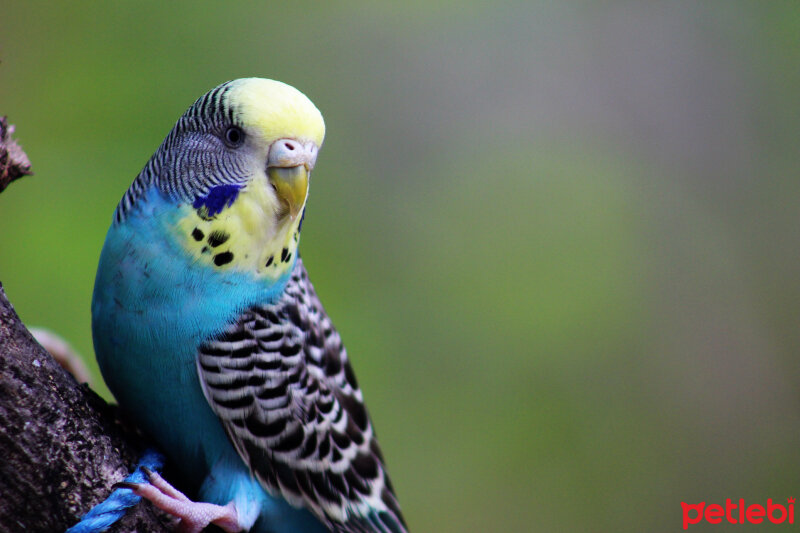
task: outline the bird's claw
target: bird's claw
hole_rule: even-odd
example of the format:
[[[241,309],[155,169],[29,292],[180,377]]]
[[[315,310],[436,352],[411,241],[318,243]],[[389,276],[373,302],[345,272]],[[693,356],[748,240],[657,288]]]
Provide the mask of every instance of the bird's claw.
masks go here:
[[[227,533],[236,533],[243,530],[238,521],[238,515],[235,505],[231,502],[224,506],[203,502],[194,502],[166,481],[157,473],[147,468],[143,467],[148,483],[141,483],[119,482],[113,485],[114,489],[130,489],[137,495],[151,502],[154,506],[171,515],[179,518],[178,531],[185,533],[199,533],[209,525],[213,523]]]

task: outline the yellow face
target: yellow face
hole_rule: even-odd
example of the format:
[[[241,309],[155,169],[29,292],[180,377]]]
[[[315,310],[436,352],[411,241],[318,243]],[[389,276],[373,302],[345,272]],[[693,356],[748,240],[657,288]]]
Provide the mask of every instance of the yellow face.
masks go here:
[[[296,259],[300,225],[307,196],[308,181],[320,146],[324,138],[325,129],[321,114],[309,99],[292,87],[276,81],[252,78],[234,81],[225,95],[224,104],[231,108],[234,121],[244,133],[244,142],[237,149],[237,161],[249,177],[241,189],[234,191],[219,212],[210,214],[206,208],[183,203],[176,228],[176,237],[193,259],[212,268],[248,272],[258,277],[277,279],[286,274]]]
[[[268,208],[274,204],[272,189],[265,176],[257,176],[246,185],[232,205],[213,218],[205,218],[189,205],[183,206],[186,213],[178,222],[178,234],[186,249],[197,261],[218,269],[229,269],[248,272],[276,280],[287,273],[293,263],[299,240],[299,226],[301,218],[276,220],[275,210]]]
[[[268,146],[272,141],[283,138],[292,138],[301,141],[313,141],[319,148],[324,140],[325,126],[321,113],[307,97],[295,88],[280,82],[257,78],[235,80],[225,96],[234,111],[234,118],[252,135],[258,136],[263,142],[263,146]]]

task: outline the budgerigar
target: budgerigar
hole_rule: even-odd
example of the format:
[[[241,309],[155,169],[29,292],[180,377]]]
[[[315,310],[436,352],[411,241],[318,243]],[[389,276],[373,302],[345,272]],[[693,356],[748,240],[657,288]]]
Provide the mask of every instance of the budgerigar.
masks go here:
[[[212,522],[225,530],[285,533],[320,532],[405,532],[406,528],[358,386],[341,340],[316,295],[297,251],[310,177],[326,130],[321,114],[308,98],[290,85],[253,77],[224,83],[198,99],[182,116],[122,198],[116,210],[101,254],[92,303],[92,328],[97,359],[106,382],[125,412],[162,448],[190,487],[197,487],[197,501],[191,501],[156,474],[133,490],[179,518],[184,531],[198,532]]]

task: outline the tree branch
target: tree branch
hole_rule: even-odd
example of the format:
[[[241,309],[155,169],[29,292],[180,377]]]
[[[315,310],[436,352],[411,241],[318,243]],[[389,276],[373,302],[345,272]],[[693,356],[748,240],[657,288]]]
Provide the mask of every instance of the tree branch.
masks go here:
[[[23,176],[32,174],[31,169],[31,165],[27,156],[21,148],[11,137],[14,131],[14,126],[7,123],[7,117],[0,117],[0,193],[7,187],[9,183]]]
[[[0,456],[0,527],[3,531],[60,532],[73,525],[93,506],[108,497],[113,483],[120,481],[132,471],[143,450],[143,442],[136,433],[122,423],[115,408],[107,404],[86,385],[80,385],[38,344],[21,322],[7,298],[0,283]],[[0,122],[0,192],[15,179],[30,173],[30,163],[22,150],[9,138],[13,130],[3,118]],[[120,532],[170,532],[169,520],[147,504],[139,504],[109,530]]]

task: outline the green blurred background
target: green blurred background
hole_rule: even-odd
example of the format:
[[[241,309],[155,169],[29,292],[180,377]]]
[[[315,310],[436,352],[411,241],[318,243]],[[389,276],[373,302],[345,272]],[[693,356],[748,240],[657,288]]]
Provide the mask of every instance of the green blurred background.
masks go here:
[[[407,2],[281,3],[162,2],[3,2],[0,20],[0,112],[9,116],[37,174],[13,184],[0,198],[0,280],[26,324],[49,327],[65,336],[93,364],[89,308],[96,263],[115,203],[191,101],[223,81],[242,76],[274,77],[298,87],[316,103],[327,119],[327,138],[314,175],[301,250],[318,292],[344,338],[372,412],[408,522],[414,532],[559,531],[676,531],[681,529],[680,503],[743,498],[754,504],[800,495],[800,241],[800,160],[800,2]]]

